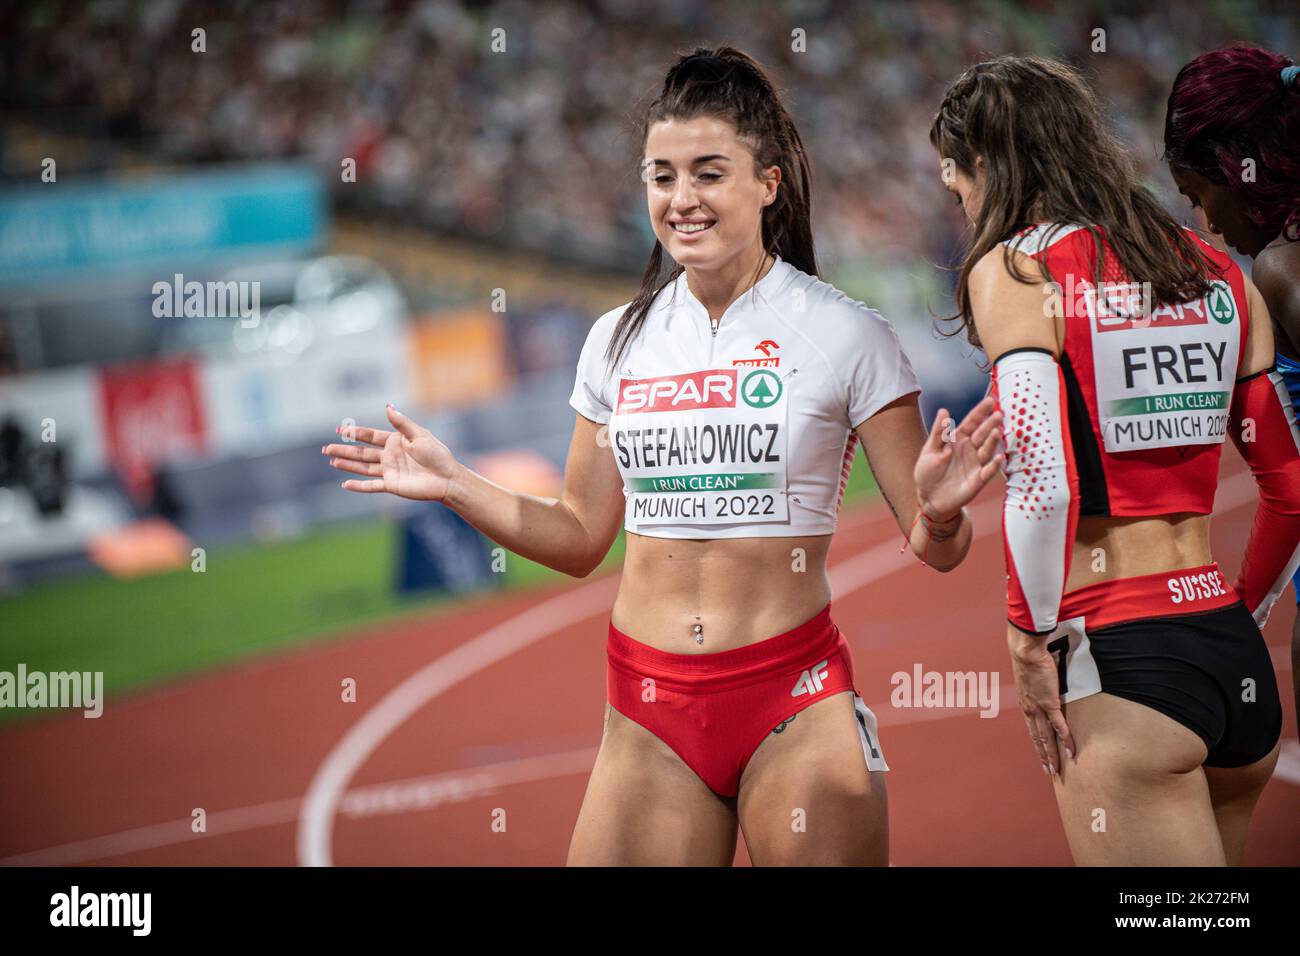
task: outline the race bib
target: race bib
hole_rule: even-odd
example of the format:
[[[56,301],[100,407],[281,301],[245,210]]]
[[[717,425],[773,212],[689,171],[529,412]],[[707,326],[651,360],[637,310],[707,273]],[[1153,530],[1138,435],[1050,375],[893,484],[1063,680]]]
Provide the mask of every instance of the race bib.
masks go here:
[[[675,524],[721,525],[788,521],[787,482],[788,390],[781,376],[773,369],[734,367],[647,378],[620,380],[608,435],[628,493],[630,518],[634,525]]]
[[[1090,322],[1098,413],[1106,452],[1120,452],[1164,447],[1223,443],[1226,435],[1229,404],[1238,362],[1241,319],[1229,284],[1216,280],[1208,296],[1187,303],[1161,306],[1144,315],[1142,288],[1136,284],[1104,284],[1101,295],[1088,283],[1081,296]]]

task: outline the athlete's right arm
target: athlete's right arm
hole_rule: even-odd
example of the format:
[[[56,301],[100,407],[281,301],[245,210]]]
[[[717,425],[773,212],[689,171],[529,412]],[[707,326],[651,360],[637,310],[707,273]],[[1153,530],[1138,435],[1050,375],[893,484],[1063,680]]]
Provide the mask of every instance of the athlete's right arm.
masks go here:
[[[1003,247],[996,246],[976,263],[969,276],[970,305],[980,340],[994,368],[993,390],[1003,415],[1005,493],[1003,511],[1004,547],[1007,571],[1007,638],[1020,703],[1031,737],[1046,772],[1054,775],[1063,764],[1061,750],[1072,759],[1076,750],[1064,713],[1055,656],[1047,650],[1045,636],[1056,629],[1078,519],[1079,493],[1068,422],[1066,392],[1054,322],[1044,316],[1044,287],[1020,282],[1005,266]],[[1037,263],[1025,262],[1020,264],[1032,275]]]
[[[458,464],[452,475],[445,504],[493,541],[524,557],[576,577],[584,577],[598,567],[616,538],[624,513],[623,482],[608,441],[604,440],[605,427],[577,414],[566,464],[561,498],[540,497],[508,489]]]
[[[541,497],[506,488],[463,466],[437,437],[389,405],[388,415],[393,431],[359,427],[347,429],[347,444],[330,444],[321,449],[336,469],[366,478],[345,480],[343,488],[360,493],[389,493],[416,500],[444,503],[493,541],[522,556],[576,577],[584,577],[600,564],[616,536],[624,511],[621,476],[608,443],[603,441],[603,426],[577,415],[560,498]]]
[[[1252,278],[1271,315],[1274,330],[1290,345],[1290,358],[1300,357],[1300,283],[1300,243],[1292,243],[1256,256],[1252,272]],[[1300,627],[1293,624],[1292,649],[1293,692],[1300,711]]]
[[[1007,613],[1009,623],[1025,635],[1028,645],[1038,644],[1057,627],[1059,609],[1068,575],[1079,510],[1078,481],[1069,429],[1065,380],[1058,357],[1060,350],[1053,321],[1044,316],[1044,287],[1021,282],[1005,267],[1003,247],[997,245],[974,265],[969,278],[972,313],[983,346],[993,366],[993,392],[1003,413],[1005,446],[1003,469],[1006,480],[1003,515],[1004,548],[1008,578]],[[1018,252],[1021,267],[1032,275],[1039,265]]]
[[[1246,280],[1249,320],[1246,348],[1240,362],[1229,414],[1229,431],[1235,445],[1248,464],[1260,490],[1260,502],[1235,587],[1260,626],[1264,626],[1273,605],[1300,562],[1300,438],[1287,389],[1273,368],[1275,360],[1272,327],[1267,306],[1257,289]]]

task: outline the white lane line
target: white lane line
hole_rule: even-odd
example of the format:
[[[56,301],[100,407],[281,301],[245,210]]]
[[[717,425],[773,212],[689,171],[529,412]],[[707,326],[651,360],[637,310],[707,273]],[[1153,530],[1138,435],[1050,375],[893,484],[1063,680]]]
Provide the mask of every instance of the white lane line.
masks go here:
[[[349,790],[339,801],[338,811],[349,818],[419,809],[480,795],[507,782],[533,781],[590,771],[597,747],[507,762]],[[144,827],[1,859],[0,866],[59,866],[113,857],[136,851],[293,821],[303,801],[288,799],[210,814],[208,833],[193,834],[188,819]],[[846,593],[915,560],[892,544],[876,546],[837,565],[829,571],[837,593]],[[952,719],[976,713],[973,709],[898,708],[887,703],[871,706],[881,727]],[[1242,473],[1220,484],[1219,512],[1231,510],[1255,499],[1255,486],[1249,475]],[[1300,743],[1285,740],[1274,777],[1300,787]],[[973,509],[977,528],[997,524],[989,520],[1001,504],[995,500]],[[1019,702],[1013,685],[1000,687],[1000,710],[1013,710]],[[1289,649],[1271,649],[1280,672],[1290,671]]]
[[[941,720],[968,716],[987,720],[995,719],[1005,711],[1018,712],[1019,698],[1013,679],[1005,682],[999,676],[998,710],[996,716],[980,718],[981,708],[975,705],[967,707],[896,707],[889,701],[870,708],[877,717],[877,726],[884,727]]]
[[[613,577],[564,594],[504,622],[427,665],[391,691],[356,723],[327,757],[308,788],[299,822],[297,848],[300,865],[332,866],[332,823],[341,796],[354,774],[387,736],[422,706],[452,686],[551,633],[606,610],[619,578]],[[917,560],[899,547],[898,543],[883,543],[838,564],[828,572],[834,594],[843,596]],[[1219,483],[1216,499],[1222,513],[1255,497],[1255,482],[1247,471]],[[990,499],[972,511],[977,540],[1000,528],[1001,520],[989,520],[1002,509],[1002,500]]]
[[[340,801],[339,814],[354,819],[432,809],[447,803],[463,801],[494,792],[504,786],[576,774],[589,774],[600,748],[591,747],[570,751],[519,759],[493,765],[426,776],[401,782],[376,785],[352,790]]]
[[[291,798],[209,814],[207,833],[193,833],[188,818],[86,839],[0,859],[0,866],[59,866],[113,857],[133,852],[292,821],[307,801]],[[898,569],[911,565],[916,559],[892,542],[873,547],[832,567],[828,572],[835,595],[846,594]],[[353,794],[369,794],[357,800],[423,800],[429,796],[384,797],[385,789],[416,786],[465,790],[483,767],[418,778],[419,784],[403,781],[352,790],[335,801],[338,811],[350,817],[357,816],[350,801]],[[1256,499],[1256,486],[1248,472],[1241,472],[1220,483],[1216,512],[1223,513]],[[964,710],[909,709],[902,712],[890,706],[880,705],[872,708],[883,726],[947,719],[966,715]],[[1002,502],[994,500],[976,506],[972,512],[977,530],[976,537],[981,539],[1001,524],[995,519]],[[621,575],[614,575],[567,593],[547,604],[563,601],[570,602],[579,594],[602,585],[614,589]],[[839,532],[849,532],[875,518],[874,507],[860,510],[861,518]],[[1296,779],[1289,777],[1280,758],[1277,776],[1300,784],[1300,753],[1295,754]],[[608,609],[605,595],[595,599],[596,608],[576,620],[580,621]],[[583,768],[530,777],[534,780],[589,770],[595,751]],[[1016,703],[1014,694],[1003,688],[1001,706],[1005,709]],[[436,660],[409,679],[408,683],[434,666],[445,663],[450,654]],[[1274,653],[1279,666],[1289,668],[1289,654]],[[589,751],[570,751],[568,757],[573,760]],[[382,736],[368,749],[363,760],[382,742]],[[303,825],[299,819],[300,861]],[[552,760],[558,755],[528,759]],[[346,737],[336,747],[331,757],[342,747]],[[494,631],[489,631],[476,640],[488,637]],[[313,782],[320,779],[324,764]],[[328,857],[329,847],[327,834],[325,848]],[[444,687],[426,698],[435,697]],[[532,639],[541,639],[547,631]],[[521,761],[496,766],[505,767]]]
[[[346,793],[339,805],[339,814],[351,820],[431,809],[491,794],[504,786],[589,773],[599,747],[591,747],[357,788]],[[75,842],[0,859],[0,866],[69,866],[258,828],[294,822],[302,800],[293,798],[209,814],[207,831],[195,834],[188,818]],[[872,707],[882,727],[974,716],[975,710],[952,708],[919,708],[897,709],[885,702]],[[1274,777],[1286,783],[1300,787],[1300,743],[1288,738],[1283,742]],[[1001,688],[1001,709],[1013,709],[1018,702],[1014,689]]]
[[[348,792],[340,802],[339,813],[351,820],[434,808],[447,803],[460,802],[497,791],[504,786],[590,772],[598,750],[597,746],[504,761],[489,765],[356,788]],[[204,832],[194,832],[189,817],[3,858],[0,866],[66,866],[270,826],[289,824],[296,820],[303,800],[289,798],[208,814]]]
[[[193,833],[189,819],[160,823],[67,843],[0,859],[0,866],[48,866],[67,865],[201,839],[210,835],[221,835],[294,821],[304,802],[301,798],[290,798],[209,814],[207,833]],[[840,529],[847,531],[866,525],[877,517],[876,506],[855,511]],[[558,600],[570,601],[578,592],[601,587],[615,589],[621,573],[565,593]],[[592,609],[578,621],[606,610],[612,599],[598,591]],[[448,786],[455,787],[454,778],[476,775],[482,768],[449,772],[440,776]],[[581,772],[589,772],[594,756],[593,750],[591,758]],[[360,788],[347,793],[365,793],[375,788]],[[400,782],[379,786],[402,786]],[[346,804],[346,794],[339,802]]]
[[[857,555],[840,562],[827,571],[833,595],[836,599],[863,587],[893,572],[914,566],[921,567],[919,559],[909,551],[900,531],[899,539],[871,547]],[[1002,502],[990,500],[974,507],[971,512],[975,541],[999,530]],[[936,591],[942,586],[940,581],[936,581]]]
[[[617,593],[618,577],[609,577],[567,592],[526,610],[452,650],[421,668],[386,694],[379,703],[360,718],[330,752],[312,780],[303,799],[297,836],[297,854],[302,866],[331,866],[331,829],[336,808],[352,777],[385,738],[428,702],[464,680],[550,634],[608,610]]]
[[[207,814],[206,832],[193,832],[190,818],[139,827],[129,830],[1,858],[0,866],[66,866],[94,860],[103,859],[204,838],[284,823],[294,819],[301,802],[299,798],[289,798]]]
[[[509,619],[428,664],[394,688],[371,710],[365,714],[330,752],[312,780],[304,797],[297,835],[298,863],[308,866],[332,866],[332,829],[334,813],[352,777],[384,739],[419,709],[452,686],[556,631],[609,611],[621,579],[621,573],[562,594]],[[876,517],[867,509],[863,509],[862,524]]]

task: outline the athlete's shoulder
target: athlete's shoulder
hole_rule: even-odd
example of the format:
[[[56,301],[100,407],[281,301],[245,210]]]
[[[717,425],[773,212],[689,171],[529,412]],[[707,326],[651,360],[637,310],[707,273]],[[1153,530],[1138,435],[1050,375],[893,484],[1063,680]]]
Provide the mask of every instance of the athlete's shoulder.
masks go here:
[[[1036,296],[1041,282],[1041,255],[1048,247],[1043,247],[1031,253],[1007,243],[1000,243],[987,250],[971,267],[967,281],[967,287],[973,305],[987,305],[996,303],[1008,295],[1015,297],[1023,294],[1021,287],[1027,286],[1035,290]]]
[[[631,300],[603,313],[596,319],[592,326],[593,332],[598,329],[603,330],[607,337],[632,304]]]
[[[1053,323],[1044,321],[1045,294],[1051,287],[1044,284],[1038,264],[1029,261],[1007,264],[1006,249],[999,244],[986,252],[971,268],[967,283],[970,311],[980,343],[991,361],[995,362],[1005,353],[1022,348],[1042,348],[1056,355],[1058,351]]]
[[[824,280],[798,273],[794,292],[805,297],[801,315],[799,309],[788,310],[785,322],[818,351],[829,367],[829,382],[835,383],[837,400],[842,402],[844,419],[850,428],[856,428],[886,405],[902,396],[920,391],[920,385],[895,329],[878,311]]]
[[[1254,260],[1251,278],[1266,304],[1270,313],[1290,330],[1300,330],[1300,240],[1263,250]]]
[[[893,334],[892,326],[876,309],[849,295],[828,281],[792,268],[792,276],[775,295],[782,300],[780,312],[797,330],[812,337],[823,347],[839,348],[875,336]]]
[[[1200,248],[1208,252],[1213,253],[1216,258],[1230,258],[1227,253],[1216,247],[1210,242],[1196,229],[1185,225],[1178,226],[1188,238],[1196,245]]]
[[[1229,253],[1215,246],[1196,230],[1187,226],[1180,226],[1185,236],[1216,268],[1221,274],[1236,273],[1241,271],[1238,265]]]
[[[607,340],[612,335],[614,330],[627,311],[635,303],[633,299],[605,312],[597,318],[592,327],[592,334],[603,334]],[[666,283],[655,296],[647,311],[647,319],[670,308],[673,301],[676,284],[676,280]]]
[[[633,302],[629,301],[600,315],[592,324],[587,335],[587,347],[599,346],[603,350],[612,338],[620,321]]]
[[[1086,236],[1089,230],[1088,226],[1076,223],[1051,221],[1045,221],[1028,226],[1015,232],[1000,242],[996,248],[1000,251],[1003,246],[1031,257],[1037,257],[1057,247],[1061,244],[1077,240],[1081,233]]]

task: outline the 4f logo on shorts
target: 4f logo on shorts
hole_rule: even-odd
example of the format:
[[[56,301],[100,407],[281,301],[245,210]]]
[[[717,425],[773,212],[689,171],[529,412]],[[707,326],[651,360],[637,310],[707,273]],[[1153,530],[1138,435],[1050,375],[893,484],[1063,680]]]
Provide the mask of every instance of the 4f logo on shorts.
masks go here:
[[[827,676],[828,658],[802,673],[791,693],[792,698],[807,694],[814,694],[823,691],[823,682]]]

